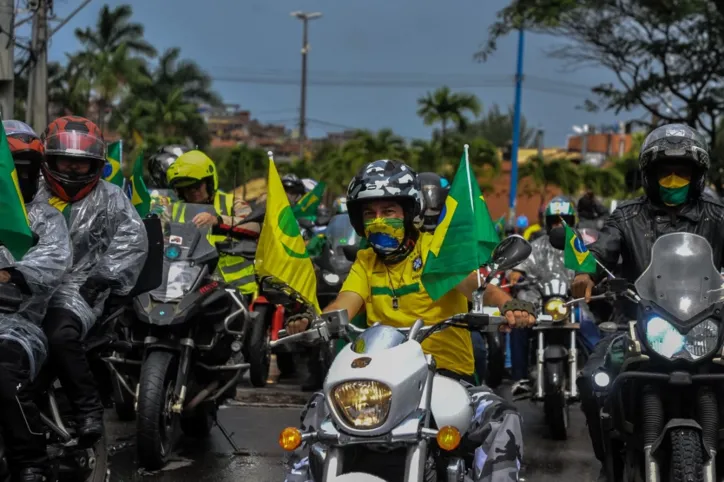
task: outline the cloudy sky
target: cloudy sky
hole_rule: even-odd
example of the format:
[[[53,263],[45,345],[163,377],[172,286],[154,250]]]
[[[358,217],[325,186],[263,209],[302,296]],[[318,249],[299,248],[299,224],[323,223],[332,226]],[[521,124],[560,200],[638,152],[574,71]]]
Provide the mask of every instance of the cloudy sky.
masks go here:
[[[310,22],[310,39],[308,105],[309,135],[316,136],[346,128],[380,129],[388,126],[407,138],[430,136],[430,131],[416,115],[416,99],[445,82],[453,88],[477,94],[485,108],[495,103],[505,107],[514,101],[513,79],[516,65],[517,34],[503,40],[497,53],[486,64],[473,61],[473,54],[486,37],[488,27],[507,0],[130,0],[107,2],[111,5],[131,3],[135,19],[146,26],[146,38],[160,50],[179,45],[184,57],[195,60],[213,76],[215,88],[228,103],[239,104],[262,121],[286,123],[291,128],[298,122],[300,61],[302,23],[288,15],[297,10],[322,12],[324,17]],[[546,58],[545,51],[561,41],[531,34],[526,36],[523,111],[531,126],[544,129],[546,146],[562,146],[573,125],[610,123],[628,119],[628,115],[592,114],[576,109],[588,95],[587,87],[611,78],[605,70],[591,69],[571,71],[562,62]],[[94,0],[52,39],[50,60],[60,60],[79,47],[74,35],[75,28],[94,24],[104,1]],[[82,0],[55,0],[58,17],[62,17],[80,4]]]

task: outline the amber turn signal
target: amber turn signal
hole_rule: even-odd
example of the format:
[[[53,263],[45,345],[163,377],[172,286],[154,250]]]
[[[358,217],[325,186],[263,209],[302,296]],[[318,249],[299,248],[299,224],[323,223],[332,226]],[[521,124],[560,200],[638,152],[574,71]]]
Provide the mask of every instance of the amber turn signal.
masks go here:
[[[447,426],[440,428],[436,437],[437,443],[440,448],[446,451],[451,451],[457,448],[461,441],[461,435],[458,429],[452,426]]]
[[[300,431],[296,428],[292,427],[288,427],[283,429],[279,436],[279,444],[284,450],[289,451],[294,451],[301,445],[302,441],[302,435]]]

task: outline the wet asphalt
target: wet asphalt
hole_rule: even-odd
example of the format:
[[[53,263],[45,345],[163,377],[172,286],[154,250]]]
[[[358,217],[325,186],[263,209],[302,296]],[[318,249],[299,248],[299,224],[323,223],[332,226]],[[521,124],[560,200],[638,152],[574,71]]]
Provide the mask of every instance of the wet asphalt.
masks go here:
[[[306,398],[292,386],[277,386],[260,390],[240,389],[237,397],[240,401],[231,402],[220,410],[219,420],[232,435],[240,450],[237,456],[218,428],[214,428],[210,438],[205,440],[182,439],[170,463],[163,469],[155,473],[140,471],[136,463],[134,423],[118,422],[113,409],[107,412],[107,422],[111,445],[111,482],[147,481],[170,482],[237,482],[242,481],[265,482],[282,482],[284,478],[284,453],[277,444],[278,431],[289,425],[298,426],[300,407],[293,406]],[[584,420],[578,405],[571,406],[569,436],[567,441],[555,441],[548,438],[541,406],[524,401],[516,403],[524,417],[524,438],[525,442],[524,475],[526,481],[555,482],[573,481],[584,482],[594,480],[597,470]]]

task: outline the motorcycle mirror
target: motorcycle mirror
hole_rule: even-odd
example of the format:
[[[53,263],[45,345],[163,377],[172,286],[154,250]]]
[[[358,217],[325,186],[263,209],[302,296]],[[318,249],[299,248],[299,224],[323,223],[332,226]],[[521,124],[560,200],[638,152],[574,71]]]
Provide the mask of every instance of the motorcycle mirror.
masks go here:
[[[491,256],[491,263],[495,268],[496,271],[505,271],[513,268],[529,257],[532,250],[531,244],[522,237],[518,235],[511,235],[499,243],[495,248]]]
[[[618,330],[618,325],[614,322],[604,322],[598,325],[600,331],[604,333],[611,334],[616,333]]]
[[[551,229],[548,233],[549,238],[549,242],[555,249],[560,250],[564,250],[565,245],[565,241],[566,235],[564,226],[560,226]]]
[[[356,260],[357,254],[359,250],[359,246],[355,245],[352,246],[348,245],[344,245],[342,248],[345,256],[348,261],[353,262]]]

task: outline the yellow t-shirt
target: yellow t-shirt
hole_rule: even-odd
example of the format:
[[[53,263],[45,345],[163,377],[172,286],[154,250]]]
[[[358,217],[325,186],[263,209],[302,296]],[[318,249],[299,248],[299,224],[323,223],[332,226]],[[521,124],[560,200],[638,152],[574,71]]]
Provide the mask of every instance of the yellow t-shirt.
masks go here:
[[[365,302],[368,326],[376,322],[395,327],[410,327],[418,319],[422,319],[426,325],[434,324],[457,314],[467,312],[467,300],[465,296],[454,289],[434,303],[421,283],[421,274],[431,246],[433,234],[422,232],[413,251],[406,259],[395,265],[387,266],[382,263],[371,248],[359,251],[357,258],[341,290],[359,294]],[[422,349],[435,357],[438,368],[450,370],[460,374],[469,375],[474,374],[474,362],[470,332],[460,328],[447,328],[441,332],[433,334],[423,342]],[[393,308],[393,299],[396,295],[398,302],[398,309]]]

